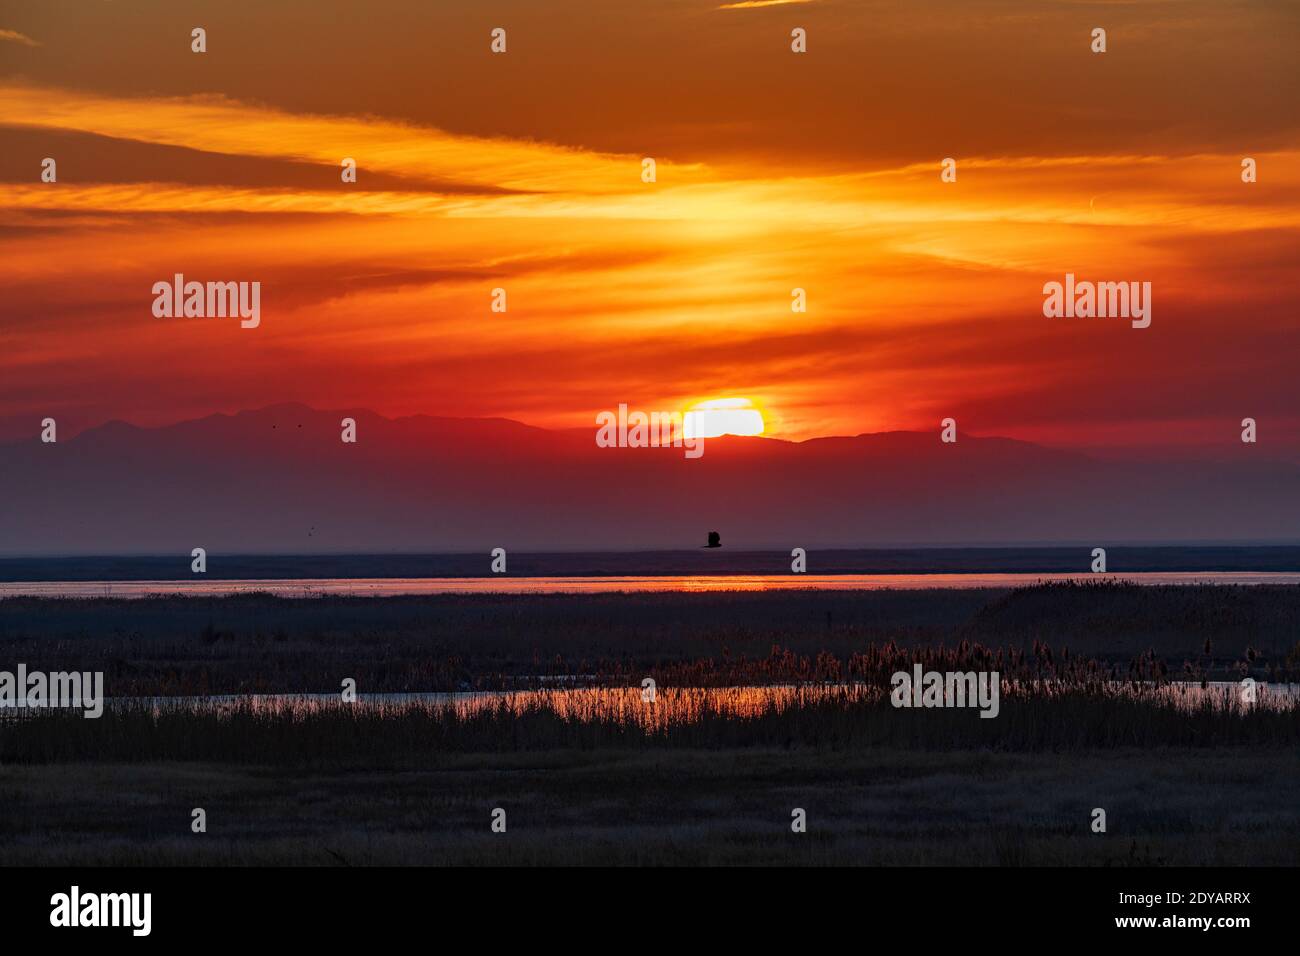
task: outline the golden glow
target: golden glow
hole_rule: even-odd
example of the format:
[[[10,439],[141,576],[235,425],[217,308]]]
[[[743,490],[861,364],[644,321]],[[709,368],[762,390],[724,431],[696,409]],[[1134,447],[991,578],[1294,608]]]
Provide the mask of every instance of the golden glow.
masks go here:
[[[685,438],[715,438],[724,435],[755,436],[763,434],[765,426],[762,414],[749,400],[740,398],[710,400],[696,403],[687,410],[684,417]]]
[[[799,4],[812,2],[812,0],[740,0],[740,2],[727,3],[716,8],[720,10],[728,10],[751,9],[772,6]]]
[[[494,58],[484,42],[440,42],[441,84],[422,75],[430,37],[465,37],[466,23],[448,4],[415,4],[359,42],[347,0],[316,0],[322,15],[305,25],[253,4],[244,42],[195,58],[182,31],[168,44],[100,4],[71,19],[39,3],[0,31],[0,46],[15,65],[0,81],[0,118],[12,162],[0,198],[1,440],[22,435],[56,408],[61,421],[161,423],[295,400],[320,408],[364,407],[388,416],[504,417],[551,429],[587,428],[592,408],[682,409],[701,435],[746,434],[785,440],[892,430],[932,431],[949,414],[972,432],[1064,445],[1224,440],[1222,396],[1271,422],[1269,436],[1300,436],[1293,376],[1295,248],[1300,217],[1300,136],[1294,115],[1252,89],[1283,89],[1292,75],[1291,15],[1279,5],[1110,4],[1107,16],[1140,54],[1097,69],[1068,4],[1024,4],[1034,15],[1007,14],[994,32],[970,3],[876,5],[762,0],[714,0],[706,4],[576,3],[584,23],[521,10],[519,49]],[[1158,302],[1151,331],[1044,318],[1041,289],[1070,270],[1084,280],[1152,280]],[[180,270],[196,280],[260,280],[265,319],[254,333],[220,321],[161,321],[151,316],[149,289]],[[661,85],[663,44],[685,42],[676,83]],[[808,58],[789,52],[791,11],[816,43]],[[1065,101],[1096,104],[1064,124],[1043,122]],[[318,82],[344,60],[348,94]],[[486,313],[495,288],[509,289],[509,313]],[[58,181],[41,181],[39,158],[58,157]],[[942,183],[940,158],[954,153],[960,175]],[[1259,181],[1241,181],[1244,153],[1258,162]],[[340,179],[343,157],[357,161],[358,181]],[[723,387],[754,399],[711,404]],[[793,289],[806,290],[806,311],[791,310]],[[655,158],[656,180],[642,181],[644,158]],[[871,117],[841,123],[867,100]],[[1107,399],[1080,403],[1089,388]]]

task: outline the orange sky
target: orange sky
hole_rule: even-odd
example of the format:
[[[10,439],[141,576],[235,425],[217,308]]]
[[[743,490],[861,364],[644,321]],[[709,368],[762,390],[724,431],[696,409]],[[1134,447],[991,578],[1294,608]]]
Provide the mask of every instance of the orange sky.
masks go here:
[[[148,3],[48,3],[8,12],[0,26],[0,355],[0,438],[31,434],[47,414],[71,430],[115,417],[148,424],[287,401],[398,414],[505,416],[544,426],[588,427],[602,408],[679,409],[695,399],[742,395],[768,411],[769,434],[790,438],[936,426],[949,415],[965,430],[1066,446],[1198,444],[1235,441],[1241,417],[1255,416],[1274,447],[1300,448],[1296,279],[1300,214],[1296,4],[1179,2],[930,4],[808,3],[726,9],[689,1],[450,4],[284,0],[264,5]],[[1066,274],[1153,283],[1153,324],[1043,318],[1042,285]],[[153,318],[151,285],[179,271],[191,279],[261,281],[263,323]],[[807,28],[809,53],[789,53],[790,27]],[[491,27],[508,29],[508,53],[488,53]],[[1108,27],[1108,53],[1089,53],[1089,31]],[[207,28],[209,53],[190,53],[191,27]],[[1259,161],[1259,183],[1240,182],[1241,157]],[[958,182],[940,183],[939,160],[957,158]],[[339,182],[341,158],[358,160],[358,183]],[[808,313],[790,313],[791,288],[807,289]],[[43,157],[57,158],[58,183],[39,182]],[[658,160],[658,182],[641,183],[641,157]],[[507,289],[509,312],[490,312],[491,289]]]

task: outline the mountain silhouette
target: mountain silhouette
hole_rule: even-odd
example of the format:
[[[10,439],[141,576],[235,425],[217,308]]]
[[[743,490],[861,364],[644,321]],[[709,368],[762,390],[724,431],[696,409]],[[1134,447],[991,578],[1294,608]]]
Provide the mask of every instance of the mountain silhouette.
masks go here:
[[[593,429],[547,430],[504,419],[386,418],[364,410],[317,411],[301,405],[281,405],[230,415],[221,414],[152,429],[114,421],[50,445],[33,438],[0,446],[0,553],[11,555],[173,553],[198,547],[227,552],[485,551],[494,547],[538,551],[679,548],[703,527],[726,527],[731,548],[864,547],[947,544],[1292,541],[1300,539],[1300,469],[1295,462],[1264,460],[1251,445],[1232,448],[1223,460],[1159,462],[1101,460],[1009,439],[965,437],[946,445],[934,434],[895,432],[792,442],[758,437],[709,439],[703,457],[688,460],[678,448],[597,448]],[[357,442],[341,442],[341,419],[356,419]]]

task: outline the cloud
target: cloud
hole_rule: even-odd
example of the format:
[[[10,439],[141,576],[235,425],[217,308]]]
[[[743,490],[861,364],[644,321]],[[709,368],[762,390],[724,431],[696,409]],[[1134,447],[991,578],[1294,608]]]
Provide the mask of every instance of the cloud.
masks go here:
[[[619,192],[640,184],[641,158],[601,153],[537,142],[460,135],[378,118],[294,114],[272,108],[252,106],[220,96],[155,99],[114,97],[21,85],[0,86],[0,124],[73,131],[218,153],[268,157],[338,165],[344,157],[355,158],[359,167],[417,179],[439,179],[528,191]],[[698,173],[698,166],[676,166],[660,160],[660,171],[671,167],[679,179]]]
[[[1276,307],[1300,228],[1299,153],[1258,151],[1260,183],[1240,183],[1240,155],[1097,154],[958,157],[959,181],[942,185],[937,159],[846,173],[794,162],[661,163],[657,184],[641,183],[639,154],[601,152],[518,138],[468,136],[391,119],[300,113],[218,97],[123,97],[0,83],[0,124],[25,129],[25,154],[60,156],[58,183],[41,183],[25,159],[0,197],[0,263],[0,283],[14,319],[0,334],[9,379],[0,389],[0,415],[72,390],[87,396],[86,419],[133,416],[143,402],[185,383],[195,401],[232,409],[294,397],[321,407],[361,403],[392,415],[426,411],[516,417],[536,424],[571,425],[625,398],[663,408],[724,392],[750,397],[771,411],[784,437],[930,426],[939,410],[1010,435],[1058,424],[1061,438],[1128,406],[1157,417],[1177,415],[1180,392],[1214,384],[1195,414],[1222,395],[1260,415],[1295,405],[1276,369],[1290,318]],[[1157,306],[1152,331],[1048,322],[1041,317],[1041,283],[1068,271],[1093,278],[1154,280]],[[195,278],[262,280],[264,323],[255,334],[216,321],[161,323],[149,313],[151,283],[179,271]],[[353,189],[338,180],[338,161],[356,157],[363,175],[387,175],[381,188]],[[509,288],[509,313],[488,312],[490,289]],[[98,172],[105,143],[136,144]],[[809,312],[790,313],[793,287],[808,290]],[[258,168],[238,171],[215,157],[252,157]],[[125,179],[146,151],[167,151],[139,168],[140,182]],[[1202,353],[1226,360],[1211,376],[1194,358]],[[1159,404],[1145,394],[1153,380],[1162,387]],[[172,162],[180,182],[161,181]]]
[[[813,2],[813,0],[740,0],[740,2],[729,3],[717,7],[718,10],[731,10],[748,9],[787,5],[804,4]]]
[[[19,32],[6,29],[0,29],[0,41],[8,41],[35,48],[41,46],[41,43]]]

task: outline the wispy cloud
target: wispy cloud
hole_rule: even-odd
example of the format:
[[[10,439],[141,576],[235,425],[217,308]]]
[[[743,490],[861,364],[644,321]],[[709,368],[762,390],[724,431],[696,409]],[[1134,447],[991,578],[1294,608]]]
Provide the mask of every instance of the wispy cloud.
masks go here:
[[[20,85],[0,86],[0,124],[68,130],[116,138],[238,155],[272,157],[338,165],[343,157],[355,158],[360,167],[422,180],[431,178],[529,191],[618,192],[640,182],[640,159],[529,141],[468,136],[371,117],[303,115],[249,105],[218,96],[154,99],[120,98]],[[676,166],[678,182],[699,167]]]
[[[0,29],[0,41],[8,41],[13,42],[30,47],[41,47],[41,43],[17,31],[5,29]]]
[[[740,0],[740,2],[729,3],[717,7],[718,10],[731,10],[748,9],[785,5],[804,4],[814,2],[814,0]]]
[[[1287,351],[1257,344],[1287,341],[1295,229],[1300,228],[1297,151],[1254,152],[1268,178],[1243,185],[1236,153],[959,156],[959,182],[940,183],[938,157],[885,170],[828,171],[814,162],[770,165],[749,158],[682,164],[661,160],[656,184],[640,181],[641,155],[596,151],[515,137],[470,136],[387,118],[298,113],[224,98],[123,97],[0,83],[0,126],[86,135],[55,183],[42,183],[26,162],[0,193],[0,279],[10,323],[0,333],[7,375],[0,400],[44,407],[72,383],[97,403],[88,418],[128,416],[181,379],[194,384],[194,410],[272,403],[290,395],[318,405],[365,404],[392,415],[428,411],[433,400],[447,414],[512,416],[541,424],[573,425],[621,394],[664,408],[726,389],[775,410],[780,433],[791,437],[922,425],[977,407],[1007,435],[1033,424],[1020,404],[1071,415],[1086,384],[1172,419],[1206,373],[1198,353],[1227,356],[1218,386],[1253,409],[1295,407],[1270,364]],[[1152,335],[1138,338],[1104,327],[1044,325],[1039,292],[1045,279],[1067,271],[1091,277],[1155,280],[1159,305]],[[233,184],[208,174],[167,183],[168,166],[151,162],[139,181],[95,180],[94,136],[138,143],[137,155],[171,148],[306,163],[327,176]],[[266,318],[255,337],[212,322],[159,326],[149,309],[151,283],[179,271],[201,278],[248,277],[264,282]],[[343,156],[395,179],[362,191],[338,181]],[[489,314],[488,293],[508,286],[510,313]],[[1171,371],[1160,395],[1146,389],[1152,363]],[[790,293],[805,287],[810,311],[791,313]],[[482,187],[471,193],[440,188],[439,182]],[[166,152],[180,166],[200,154]]]

